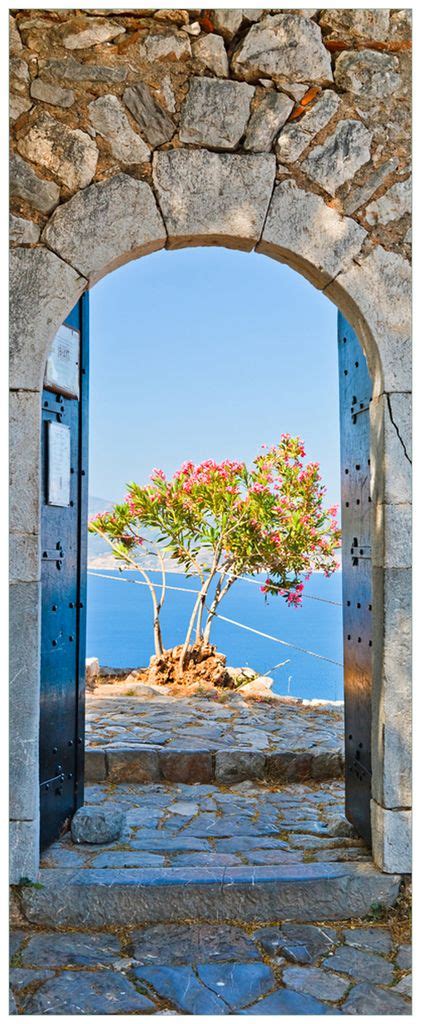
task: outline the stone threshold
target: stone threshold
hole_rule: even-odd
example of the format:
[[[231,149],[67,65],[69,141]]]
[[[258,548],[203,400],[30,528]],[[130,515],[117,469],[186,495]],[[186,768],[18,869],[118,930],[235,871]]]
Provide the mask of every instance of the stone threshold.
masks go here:
[[[21,907],[26,920],[37,925],[79,927],[121,926],[168,921],[179,922],[188,919],[225,922],[233,920],[267,922],[275,920],[290,921],[348,920],[368,914],[375,907],[392,907],[399,893],[400,876],[383,874],[371,864],[312,863],[289,866],[202,868],[162,868],[75,870],[63,868],[41,870],[38,885],[23,886],[21,890]]]
[[[265,753],[244,749],[215,750],[211,745],[204,749],[179,749],[149,745],[139,746],[122,745],[110,747],[87,747],[85,751],[85,777],[87,782],[134,783],[154,783],[160,781],[191,784],[216,782],[221,785],[230,785],[245,781],[263,781],[269,784],[283,784],[288,782],[323,781],[342,778],[344,773],[344,760],[342,749],[286,750]]]

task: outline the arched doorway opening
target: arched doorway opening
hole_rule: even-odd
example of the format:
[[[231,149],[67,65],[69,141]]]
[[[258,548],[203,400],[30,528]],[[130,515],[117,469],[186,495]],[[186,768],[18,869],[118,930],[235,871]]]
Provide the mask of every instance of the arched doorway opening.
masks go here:
[[[79,335],[80,386],[66,402],[60,382],[60,365],[57,370],[58,377],[53,385],[53,403],[49,401],[48,369],[54,361],[54,355],[47,361],[47,375],[42,414],[48,426],[59,417],[61,431],[73,430],[65,425],[66,407],[79,413],[71,471],[77,478],[74,500],[69,499],[70,509],[57,516],[56,498],[47,496],[43,515],[56,519],[55,534],[50,546],[49,525],[42,535],[43,573],[41,675],[41,846],[46,845],[83,799],[83,761],[80,748],[83,735],[83,662],[85,618],[83,609],[86,603],[85,556],[80,515],[86,504],[84,485],[87,473],[86,444],[88,356],[87,333],[87,310],[81,302],[66,321],[65,330]],[[339,322],[339,373],[341,408],[342,472],[343,509],[346,540],[344,556],[346,743],[346,805],[348,817],[357,825],[358,832],[370,843],[371,837],[370,807],[371,787],[371,616],[372,604],[369,472],[369,409],[371,397],[371,384],[363,353],[355,334],[343,318]],[[51,684],[57,689],[57,649],[51,650],[51,630],[64,606],[66,610],[66,623],[62,623],[58,633],[66,639],[68,608],[75,621],[70,627],[71,662],[64,646],[60,652],[64,679],[76,671],[72,666],[76,650],[78,659],[75,680],[80,699],[71,707],[71,686],[63,689],[61,720],[64,727],[64,744],[55,739],[52,747],[49,725],[54,718]],[[74,520],[74,541],[79,553],[72,565],[68,559],[54,561],[69,513]],[[55,571],[61,568],[59,579],[71,601],[53,595]],[[46,448],[45,461],[48,468],[48,488],[50,484],[52,458]],[[53,345],[53,355],[64,344],[61,330]],[[67,726],[65,722],[66,691],[69,698]],[[63,567],[72,573],[66,585]],[[74,733],[74,751],[67,736]],[[54,558],[47,558],[51,546]],[[72,713],[76,719],[72,730]],[[62,403],[57,414],[57,401]]]

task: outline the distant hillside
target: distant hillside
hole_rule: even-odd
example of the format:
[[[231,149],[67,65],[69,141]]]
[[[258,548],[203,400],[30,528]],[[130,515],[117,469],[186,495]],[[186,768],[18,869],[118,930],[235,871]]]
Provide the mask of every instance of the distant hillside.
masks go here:
[[[89,495],[88,500],[88,513],[89,517],[97,514],[102,511],[109,510],[114,506],[114,502],[97,496]]]
[[[108,544],[101,538],[94,534],[88,533],[88,568],[100,570],[115,570],[122,567],[122,563],[115,558]],[[100,512],[110,510],[115,503],[96,496],[89,496],[88,503],[88,510],[89,518],[96,515]],[[152,555],[149,556],[142,553],[142,566],[147,570],[159,569],[159,563],[157,558]],[[180,571],[179,565],[170,557],[165,557],[165,567],[168,572]],[[128,571],[128,567],[123,565],[124,571]]]
[[[124,572],[131,571],[130,567],[115,558],[109,548],[107,552],[97,555],[92,555],[88,554],[88,568],[99,570],[115,570],[123,568]],[[147,556],[142,553],[141,565],[147,571],[160,571],[160,567],[158,559],[152,556]],[[168,556],[165,560],[165,567],[167,572],[181,572],[179,564]]]
[[[113,562],[115,561],[106,542],[96,535],[88,533],[88,565],[90,566],[92,560],[102,556],[106,557],[109,554]],[[89,495],[88,500],[88,517],[89,519],[101,512],[108,511],[112,508],[114,503],[100,497]]]

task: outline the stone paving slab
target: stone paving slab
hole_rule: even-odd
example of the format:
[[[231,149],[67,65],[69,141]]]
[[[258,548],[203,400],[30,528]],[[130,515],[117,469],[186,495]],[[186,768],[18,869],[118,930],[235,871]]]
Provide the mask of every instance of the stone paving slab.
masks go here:
[[[266,779],[274,783],[312,778],[318,780],[341,777],[343,773],[343,711],[340,707],[306,705],[297,703],[245,700],[228,690],[224,703],[205,698],[168,696],[126,697],[88,695],[86,717],[86,770],[88,781],[100,781],[108,778],[114,782],[155,782],[161,779],[186,783],[215,781],[229,785],[247,779]]]
[[[117,938],[112,935],[92,935],[74,933],[44,934],[33,936],[26,945],[19,959],[23,966],[50,967],[66,967],[70,958],[75,957],[75,949],[77,945],[77,962],[80,967],[110,966],[119,958],[120,946]]]
[[[362,918],[355,929],[361,949],[376,947],[385,951],[377,956],[392,977],[392,983],[378,980],[378,967],[370,973],[370,960],[367,970],[369,980],[362,982],[349,961],[339,973],[325,958],[327,940],[332,953],[331,962],[341,956],[344,965],[348,951],[356,951],[349,943],[353,930],[344,923],[288,925],[281,921],[264,928],[216,923],[145,924],[140,928],[121,931],[35,931],[29,927],[12,933],[11,990],[16,1006],[13,1012],[28,1015],[142,1014],[285,1015],[351,1014],[410,1015],[411,1007],[408,991],[409,973],[398,966],[402,948],[395,942],[388,926]],[[297,966],[296,953],[298,946],[311,952],[311,965]],[[268,950],[267,934],[279,935],[279,945]]]
[[[41,986],[23,1005],[23,1009],[26,1014],[54,1015],[119,1014],[141,1014],[155,1012],[154,1003],[138,991],[132,982],[119,971],[113,972],[109,970],[93,972],[76,971],[71,973],[67,970]]]
[[[278,957],[282,963],[285,956],[291,963],[307,964],[314,963],[329,952],[333,952],[335,948],[335,942],[337,934],[335,929],[327,927],[322,928],[312,925],[293,924],[287,923],[280,927],[272,926],[260,929],[255,933],[255,937],[268,955],[272,957]]]

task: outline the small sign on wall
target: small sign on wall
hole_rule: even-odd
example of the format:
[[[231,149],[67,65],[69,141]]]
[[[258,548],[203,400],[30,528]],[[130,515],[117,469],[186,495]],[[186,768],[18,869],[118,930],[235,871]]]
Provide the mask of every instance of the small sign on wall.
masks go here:
[[[47,361],[44,382],[44,387],[72,398],[79,398],[79,358],[80,342],[79,331],[63,323],[55,335]]]
[[[70,503],[71,451],[71,445],[70,428],[64,424],[48,421],[47,426],[48,434],[47,438],[48,444],[48,489],[47,500],[49,505],[68,507]]]

